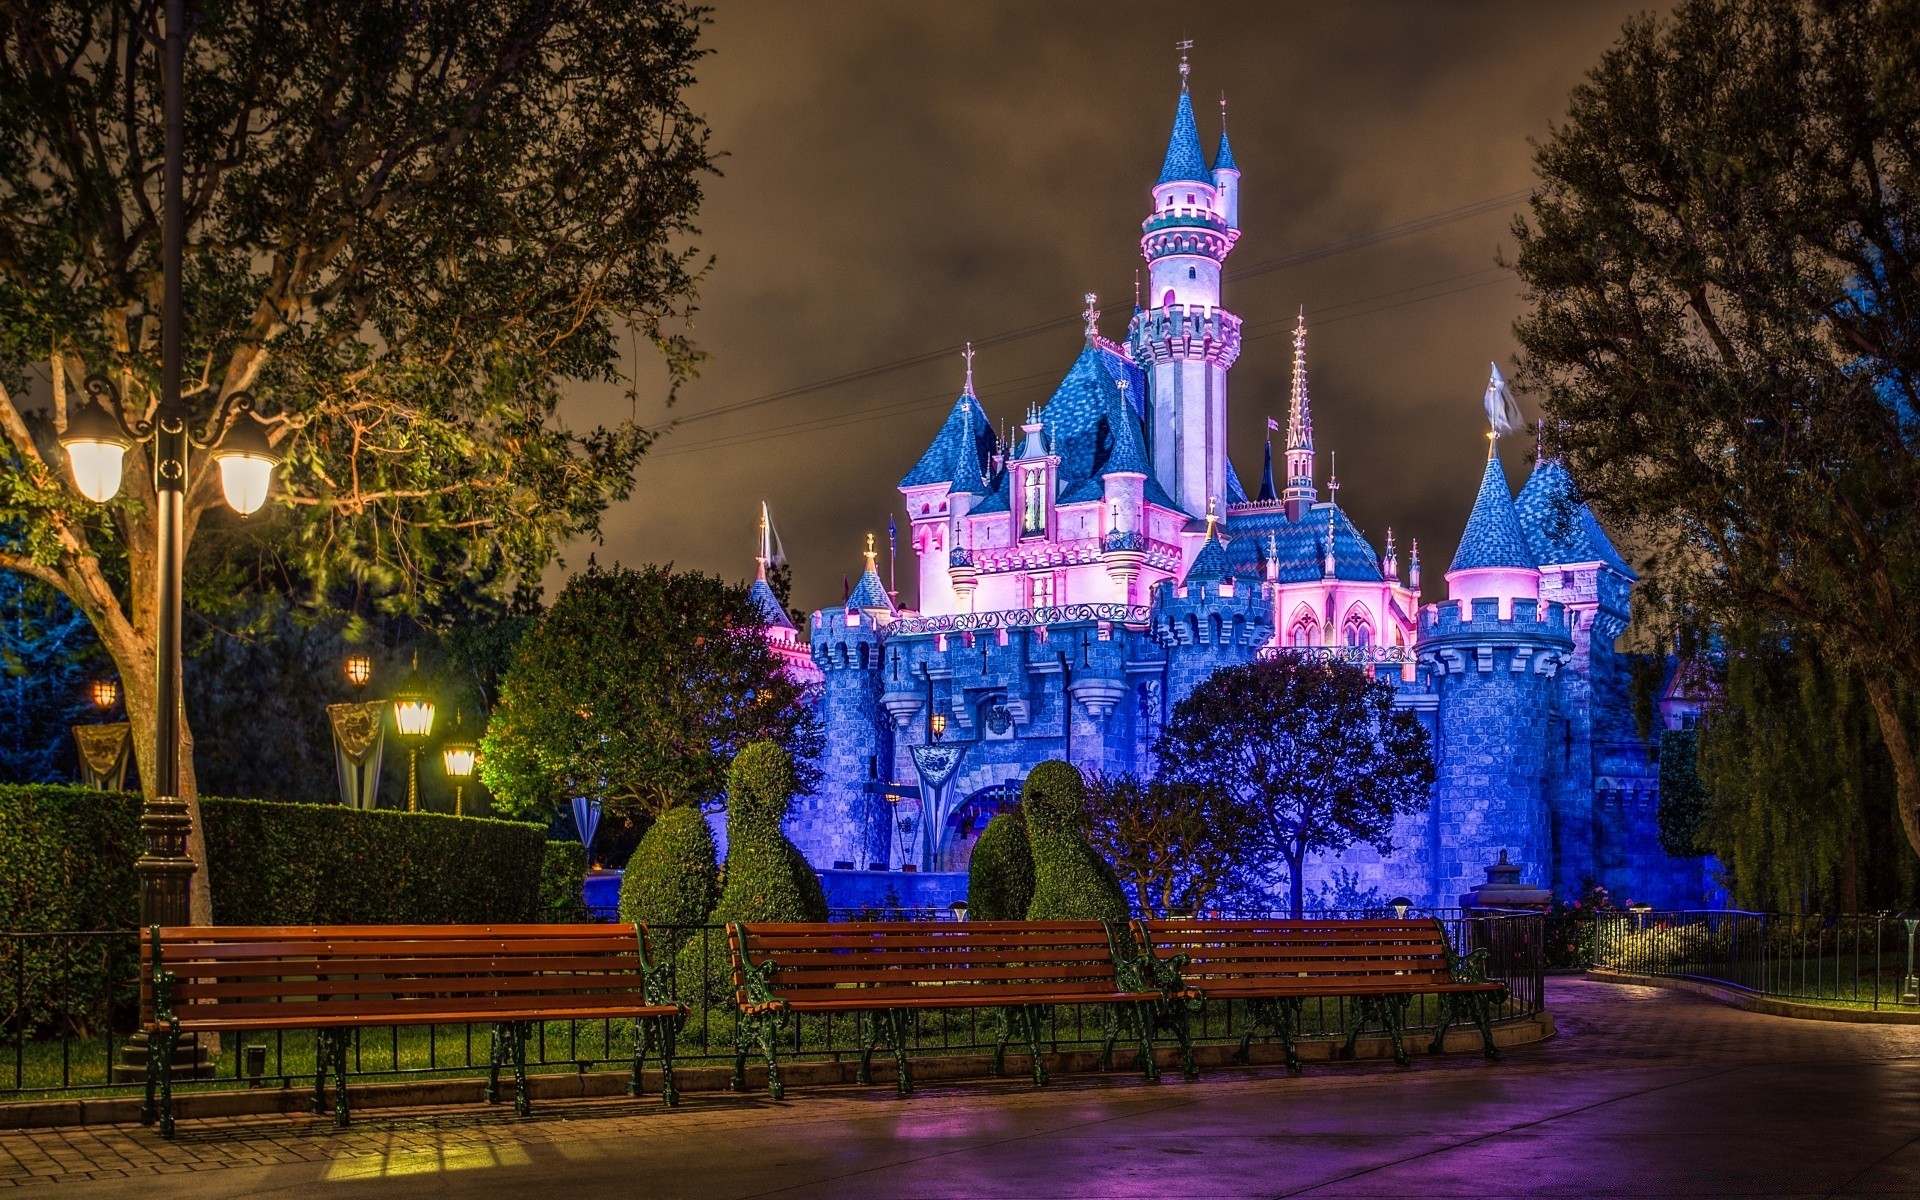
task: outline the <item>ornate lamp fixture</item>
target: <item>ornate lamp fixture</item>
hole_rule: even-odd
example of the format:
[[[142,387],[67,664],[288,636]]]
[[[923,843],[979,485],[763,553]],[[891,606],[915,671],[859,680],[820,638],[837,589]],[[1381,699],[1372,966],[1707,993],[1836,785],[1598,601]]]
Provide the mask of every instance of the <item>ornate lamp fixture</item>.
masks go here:
[[[177,429],[161,427],[153,418],[126,423],[117,389],[106,377],[92,376],[84,385],[94,402],[82,405],[58,440],[67,454],[76,488],[89,500],[101,504],[115,497],[121,486],[125,454],[136,442],[156,442],[156,473],[164,484],[181,485],[185,479],[187,446],[209,452],[220,468],[224,494],[230,507],[242,515],[250,515],[263,505],[271,486],[272,473],[283,456],[271,446],[253,410],[253,397],[243,390],[226,396],[203,435],[195,436],[179,420]]]
[[[455,816],[464,816],[463,797],[464,783],[472,776],[479,760],[478,745],[461,737],[461,715],[456,711],[456,728],[453,739],[443,744],[441,754],[446,774],[456,782]]]
[[[930,719],[930,727],[933,738],[936,742],[942,738],[947,727],[947,715],[942,712],[935,712]]]
[[[100,678],[92,682],[90,689],[91,699],[95,706],[104,711],[112,708],[119,700],[119,686],[117,680],[110,678]]]
[[[417,761],[419,750],[431,733],[435,712],[434,704],[420,685],[418,674],[418,655],[415,651],[410,675],[406,683],[393,699],[393,710],[396,729],[400,737],[407,743],[409,752],[409,775],[407,808],[410,813],[418,810]]]
[[[344,672],[349,683],[357,689],[364,687],[370,680],[373,667],[371,656],[363,652],[356,651],[347,656],[344,663]]]

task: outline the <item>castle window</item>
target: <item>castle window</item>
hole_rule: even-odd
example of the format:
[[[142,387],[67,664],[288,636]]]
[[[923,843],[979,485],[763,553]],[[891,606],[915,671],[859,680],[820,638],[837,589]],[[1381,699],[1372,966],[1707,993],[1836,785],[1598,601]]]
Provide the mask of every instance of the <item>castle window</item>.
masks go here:
[[[1035,608],[1050,607],[1055,604],[1054,583],[1053,574],[1049,573],[1032,575],[1029,580],[1029,588],[1030,606]]]
[[[1189,267],[1189,279],[1193,280],[1197,279],[1197,269],[1193,267]]]
[[[1297,622],[1291,629],[1288,644],[1294,647],[1310,647],[1316,644],[1318,640],[1318,624],[1309,619]]]
[[[1033,468],[1023,474],[1023,502],[1021,530],[1023,536],[1039,535],[1045,532],[1045,471],[1041,468]]]
[[[1370,622],[1362,612],[1356,611],[1349,614],[1343,628],[1343,644],[1352,647],[1370,647],[1373,643],[1373,630]]]
[[[1194,194],[1186,194],[1186,204],[1191,205],[1195,204],[1195,198]]]

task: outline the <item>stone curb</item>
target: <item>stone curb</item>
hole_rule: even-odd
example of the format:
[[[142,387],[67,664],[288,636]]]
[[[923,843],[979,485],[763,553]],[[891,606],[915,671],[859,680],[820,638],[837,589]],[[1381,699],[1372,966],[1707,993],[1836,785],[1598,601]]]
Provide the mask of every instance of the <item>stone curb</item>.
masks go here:
[[[0,1129],[138,1123],[141,1097],[132,1095],[0,1103]],[[174,1102],[177,1119],[309,1112],[311,1088],[296,1087],[177,1093]],[[466,1078],[349,1085],[353,1111],[484,1103],[482,1078]],[[533,1101],[625,1096],[629,1074],[621,1070],[566,1074],[529,1075],[528,1091]],[[988,1078],[988,1054],[916,1057],[912,1065],[916,1084]],[[856,1062],[850,1061],[781,1063],[781,1073],[791,1099],[799,1088],[855,1084]],[[1545,1012],[1494,1027],[1495,1045],[1502,1049],[1538,1043],[1555,1036],[1554,1016]],[[677,1067],[675,1078],[681,1092],[726,1092],[731,1069],[722,1065]],[[1076,1050],[1045,1054],[1046,1067],[1053,1076],[1097,1074],[1097,1051]],[[1202,1070],[1235,1066],[1232,1043],[1195,1046],[1195,1060]],[[1298,1054],[1307,1063],[1332,1063],[1338,1042],[1316,1037],[1297,1043]],[[1480,1053],[1479,1032],[1457,1028],[1449,1032],[1444,1049],[1447,1054]],[[1362,1037],[1356,1045],[1357,1060],[1390,1059],[1392,1041],[1384,1037]],[[1030,1078],[1030,1056],[1008,1052],[1002,1078],[1017,1082]],[[1281,1046],[1257,1043],[1250,1048],[1251,1066],[1283,1065]],[[892,1086],[893,1064],[877,1053],[873,1061],[873,1086]],[[765,1094],[765,1067],[748,1066],[747,1094]],[[1137,1052],[1116,1048],[1114,1073],[1129,1073],[1138,1061]],[[1177,1050],[1161,1048],[1157,1056],[1164,1072],[1179,1073]],[[659,1072],[650,1069],[644,1075],[644,1094],[658,1102]],[[1428,1039],[1416,1032],[1406,1040],[1418,1063]],[[511,1097],[511,1081],[502,1079],[502,1094]]]
[[[1732,986],[1694,977],[1644,975],[1593,967],[1585,973],[1585,978],[1597,982],[1655,987],[1697,994],[1734,1007],[1764,1014],[1807,1020],[1863,1024],[1920,1025],[1920,1010],[1857,1009],[1798,1002],[1757,994]]]

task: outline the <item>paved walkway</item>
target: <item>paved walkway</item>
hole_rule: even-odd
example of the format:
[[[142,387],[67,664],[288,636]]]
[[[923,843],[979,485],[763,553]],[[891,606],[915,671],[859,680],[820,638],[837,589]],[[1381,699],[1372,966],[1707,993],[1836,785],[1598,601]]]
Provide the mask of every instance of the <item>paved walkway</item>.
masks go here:
[[[589,1195],[708,1198],[1164,1197],[1920,1195],[1920,1028],[1811,1022],[1746,1013],[1677,993],[1557,978],[1548,991],[1562,1033],[1553,1043],[1510,1051],[1501,1065],[1460,1056],[1397,1070],[1389,1064],[1314,1065],[1302,1079],[1274,1070],[1211,1072],[1197,1082],[1067,1078],[1040,1092],[1017,1082],[931,1087],[902,1103],[888,1089],[792,1089],[785,1104],[741,1096],[692,1095],[674,1112],[652,1100],[550,1103],[529,1119],[469,1108],[368,1115],[344,1134],[304,1116],[186,1121],[173,1144],[135,1126],[0,1134],[0,1182],[54,1195],[212,1197]]]

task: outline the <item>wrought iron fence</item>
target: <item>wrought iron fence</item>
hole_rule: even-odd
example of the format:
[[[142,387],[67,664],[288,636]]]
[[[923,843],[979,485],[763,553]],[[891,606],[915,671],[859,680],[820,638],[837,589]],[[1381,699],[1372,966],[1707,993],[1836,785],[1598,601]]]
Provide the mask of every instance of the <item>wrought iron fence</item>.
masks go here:
[[[0,1100],[73,1093],[126,1094],[138,1090],[144,1047],[136,1045],[139,955],[134,932],[69,933],[0,933]],[[489,1028],[483,1024],[360,1030],[353,1037],[348,1070],[357,1078],[370,1080],[476,1075],[489,1064]],[[1415,913],[1441,918],[1458,950],[1488,949],[1489,977],[1506,981],[1510,993],[1498,1019],[1510,1021],[1531,1017],[1543,1008],[1542,924],[1538,913],[1445,910]],[[677,1065],[730,1065],[740,1026],[729,1007],[701,1003],[700,982],[725,967],[728,951],[724,927],[653,927],[655,945],[685,941],[674,993],[692,1009],[676,1053]],[[180,1088],[296,1087],[312,1080],[315,1035],[297,1032],[224,1036],[196,1081],[175,1077]],[[538,1024],[528,1048],[530,1068],[548,1073],[623,1069],[632,1057],[630,1022],[573,1020]],[[912,1025],[912,1053],[924,1056],[988,1053],[998,1032],[996,1014],[988,1009],[915,1013]],[[805,1016],[792,1021],[786,1054],[802,1060],[852,1060],[860,1050],[853,1016]],[[1099,1008],[1061,1005],[1048,1018],[1045,1042],[1053,1051],[1096,1048],[1105,1028]],[[1237,1041],[1245,1018],[1241,1004],[1208,1001],[1194,1024],[1196,1040]],[[1332,1034],[1345,1030],[1351,1009],[1344,1000],[1326,1000],[1307,1006],[1304,1030]],[[1408,1028],[1429,1027],[1438,1019],[1431,998],[1419,998],[1408,1015]],[[1325,915],[1382,916],[1371,911]],[[902,909],[901,918],[926,915]]]
[[[1914,948],[1920,921],[1882,914],[1812,915],[1774,914],[1727,910],[1697,911],[1625,911],[1596,915],[1594,966],[1632,974],[1699,979],[1767,996],[1870,1009],[1920,1009],[1920,980],[1915,977]]]

